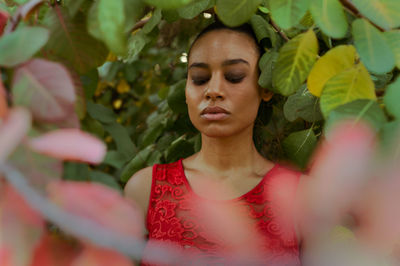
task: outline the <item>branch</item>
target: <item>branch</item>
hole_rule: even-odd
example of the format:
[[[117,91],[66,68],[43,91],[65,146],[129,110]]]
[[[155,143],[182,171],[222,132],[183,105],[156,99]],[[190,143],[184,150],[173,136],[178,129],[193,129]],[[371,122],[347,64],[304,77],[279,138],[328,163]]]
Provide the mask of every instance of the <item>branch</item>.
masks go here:
[[[373,25],[382,32],[383,32],[386,30],[384,29],[373,22],[369,19],[364,16],[351,2],[352,1],[346,0],[340,0],[341,3],[346,10],[348,12],[354,16],[358,18],[362,18],[366,19],[370,23]]]
[[[270,22],[273,27],[280,35],[285,41],[289,41],[289,39],[286,35],[275,22],[271,19]]]
[[[133,32],[145,26],[146,24],[150,19],[151,18],[148,18],[141,20],[134,25],[130,31],[131,32]]]

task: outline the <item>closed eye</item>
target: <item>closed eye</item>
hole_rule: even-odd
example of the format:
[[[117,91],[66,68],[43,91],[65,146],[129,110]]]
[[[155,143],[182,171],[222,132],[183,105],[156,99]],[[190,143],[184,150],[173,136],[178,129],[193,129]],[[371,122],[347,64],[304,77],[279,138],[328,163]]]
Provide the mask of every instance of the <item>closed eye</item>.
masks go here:
[[[210,78],[206,77],[205,78],[199,77],[196,77],[192,78],[193,85],[194,84],[198,86],[203,85],[208,82]]]
[[[245,75],[231,75],[227,74],[229,75],[225,75],[225,79],[231,83],[235,83],[233,84],[240,83],[245,77]]]

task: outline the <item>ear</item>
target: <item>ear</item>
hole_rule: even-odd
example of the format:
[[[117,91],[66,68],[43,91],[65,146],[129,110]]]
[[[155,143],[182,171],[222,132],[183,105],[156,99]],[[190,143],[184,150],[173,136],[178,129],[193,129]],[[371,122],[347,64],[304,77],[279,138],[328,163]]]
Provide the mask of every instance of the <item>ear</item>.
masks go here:
[[[261,88],[261,96],[262,100],[266,102],[270,100],[271,100],[272,97],[274,93],[265,88]]]

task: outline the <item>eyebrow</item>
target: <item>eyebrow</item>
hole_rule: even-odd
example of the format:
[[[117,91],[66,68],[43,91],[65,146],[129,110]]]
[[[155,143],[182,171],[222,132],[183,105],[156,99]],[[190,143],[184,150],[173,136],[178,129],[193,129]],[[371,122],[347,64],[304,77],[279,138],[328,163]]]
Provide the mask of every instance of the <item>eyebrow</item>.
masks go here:
[[[222,64],[222,66],[228,66],[243,63],[249,65],[250,65],[249,62],[243,59],[239,58],[240,59],[235,59],[225,60]],[[209,68],[209,65],[205,63],[200,62],[198,63],[195,62],[189,66],[189,69],[194,67],[199,68]]]

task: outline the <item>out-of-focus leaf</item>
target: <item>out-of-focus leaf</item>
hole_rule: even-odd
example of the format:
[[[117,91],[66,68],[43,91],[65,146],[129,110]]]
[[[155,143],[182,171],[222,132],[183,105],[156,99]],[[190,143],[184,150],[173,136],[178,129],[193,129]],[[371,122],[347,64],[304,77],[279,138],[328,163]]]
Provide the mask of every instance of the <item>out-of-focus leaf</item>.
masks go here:
[[[122,154],[128,158],[132,156],[136,151],[136,148],[132,141],[126,128],[120,124],[116,122],[104,125],[104,129],[108,132],[109,132],[117,146],[118,151]]]
[[[58,129],[60,130],[55,130],[35,138],[29,139],[29,146],[36,152],[64,160],[68,160],[86,162],[92,164],[97,164],[102,162],[106,152],[106,147],[104,143],[95,137],[85,132],[75,129]]]
[[[114,150],[113,150],[106,152],[106,156],[103,162],[104,164],[109,165],[117,169],[121,169],[129,159],[129,157],[128,157],[122,153]]]
[[[261,71],[261,73],[259,77],[258,84],[263,88],[271,89],[272,91],[272,73],[279,55],[280,54],[274,51],[269,51],[264,53],[259,61],[259,67]]]
[[[192,19],[208,8],[212,7],[214,1],[208,0],[195,0],[189,4],[177,10],[180,16],[181,17],[185,19]]]
[[[12,90],[15,104],[28,106],[32,112],[34,118],[40,121],[53,122],[64,120],[74,112],[76,96],[74,86],[71,77],[65,68],[60,64],[40,59],[33,59],[16,70],[14,77]]]
[[[90,179],[90,170],[88,165],[84,163],[72,162],[64,162],[64,164],[63,171],[64,169],[63,176],[62,176],[64,180],[75,181],[89,181]]]
[[[240,25],[248,21],[256,11],[258,7],[261,3],[261,0],[216,0],[216,8],[217,14],[221,21],[227,25],[232,27]]]
[[[174,112],[179,113],[187,113],[187,108],[185,95],[186,79],[182,80],[170,87],[168,95],[167,100],[169,106]]]
[[[0,162],[4,162],[6,159],[19,144],[27,133],[31,125],[31,115],[25,108],[15,107],[9,111],[8,115],[0,124]]]
[[[139,209],[128,203],[118,192],[113,189],[108,188],[100,184],[84,182],[62,181],[56,181],[49,184],[47,188],[50,200],[66,211],[76,215],[90,220],[95,223],[105,227],[117,234],[138,238],[142,235],[144,227],[143,223],[144,219]]]
[[[149,127],[143,134],[140,143],[140,147],[145,147],[153,143],[157,140],[157,138],[161,136],[165,127],[166,126],[161,123],[149,126]]]
[[[305,87],[299,89],[295,94],[290,96],[287,100],[284,105],[284,114],[287,120],[292,122],[299,117],[309,122],[315,122],[323,119],[319,106],[318,98],[314,97]]]
[[[0,66],[9,67],[13,67],[26,61],[32,57],[36,53],[45,45],[49,38],[49,32],[47,29],[40,27],[22,27],[15,31],[0,38],[0,51],[2,51],[0,54]]]
[[[394,30],[392,31],[388,31],[383,33],[383,35],[385,38],[387,42],[392,49],[393,52],[395,56],[396,67],[400,69],[400,30]]]
[[[166,161],[169,162],[173,162],[179,160],[179,159],[187,157],[194,153],[194,149],[193,144],[186,140],[184,135],[172,142],[171,145],[165,152]]]
[[[143,32],[147,34],[151,32],[159,23],[161,20],[162,16],[161,9],[156,9],[153,13],[150,19],[143,28]]]
[[[308,9],[309,4],[309,0],[298,0],[294,1],[290,0],[275,0],[270,2],[270,11],[273,19],[281,28],[285,29],[289,29],[299,23],[301,19],[306,13]]]
[[[335,76],[328,81],[323,89],[320,102],[321,110],[324,116],[328,117],[329,113],[338,106],[360,99],[368,99],[375,100],[376,98],[374,85],[372,81],[368,72],[361,62],[354,67],[346,71],[340,73]]]
[[[85,99],[90,101],[92,98],[96,90],[99,79],[99,77],[97,69],[92,69],[92,70],[80,76],[81,82],[83,86],[84,89]]]
[[[317,61],[311,71],[308,77],[307,83],[309,91],[315,96],[320,97],[323,89],[327,81],[336,75],[353,67],[358,59],[358,56],[354,46],[348,45],[340,45],[330,50]]]
[[[360,55],[361,60],[369,70],[375,73],[379,74],[383,74],[392,70],[395,65],[395,57],[393,51],[381,32],[364,19],[358,19],[353,22],[352,27],[352,31],[354,39],[354,43],[357,50]]]
[[[3,31],[7,23],[9,16],[9,14],[7,12],[0,10],[0,37],[3,33]]]
[[[150,39],[145,33],[143,30],[139,30],[139,31],[130,37],[128,41],[128,50],[127,55],[123,57],[124,62],[127,63],[132,63],[135,59],[136,61],[137,56],[142,50],[145,46],[150,40]]]
[[[113,176],[101,171],[97,171],[93,170],[94,171],[90,171],[90,179],[93,183],[94,182],[100,183],[109,187],[117,190],[121,192],[121,187],[117,182]]]
[[[251,18],[250,22],[252,26],[257,38],[259,42],[265,38],[269,37],[269,29],[270,25],[269,24],[262,16],[258,15],[253,15]]]
[[[379,105],[376,101],[361,99],[363,100],[358,100],[339,106],[332,111],[331,111],[325,125],[326,132],[327,130],[328,132],[331,127],[339,121],[343,120],[350,119],[354,120],[355,122],[362,121],[366,122],[377,131],[385,124],[387,120],[382,110]]]
[[[110,109],[100,104],[93,103],[92,101],[88,101],[87,104],[87,110],[90,116],[95,119],[102,123],[106,123],[106,124],[110,123],[114,123],[116,120],[116,116],[114,112]]]
[[[314,150],[317,143],[317,139],[312,129],[309,129],[291,133],[287,138],[285,138],[282,144],[283,148],[289,159],[293,161],[296,165],[303,169],[307,166],[308,161]]]
[[[49,41],[45,47],[46,55],[51,59],[65,63],[67,65],[81,74],[85,73],[92,69],[101,65],[105,60],[108,53],[107,49],[104,44],[89,35],[86,29],[86,21],[85,16],[79,15],[72,18],[71,17],[66,9],[55,6],[48,11],[44,23],[50,30],[50,37]]]
[[[155,146],[151,145],[150,145],[135,155],[127,164],[124,168],[121,174],[120,180],[123,182],[127,182],[132,176],[135,173],[139,170],[143,168],[147,165],[147,161],[150,157]]]
[[[74,266],[82,266],[93,265],[104,266],[108,265],[119,266],[132,266],[134,265],[131,259],[111,249],[103,248],[89,244],[85,244],[85,246],[81,253],[75,258],[72,264]]]
[[[145,5],[142,0],[124,0],[125,20],[126,18],[125,25],[125,32],[128,33],[131,31],[134,26],[138,21],[144,15],[143,13],[145,6]]]
[[[104,137],[104,133],[105,133],[104,129],[102,125],[98,120],[94,119],[90,116],[86,116],[84,120],[82,121],[81,122],[82,130],[84,130],[96,136],[101,139]]]
[[[69,15],[72,17],[74,17],[79,10],[84,4],[84,3],[88,1],[85,0],[64,0],[65,5],[69,12]]]
[[[148,4],[163,9],[174,9],[185,6],[186,5],[192,2],[194,0],[171,0],[167,1],[163,0],[143,0]]]
[[[399,102],[400,96],[400,78],[396,78],[398,79],[393,83],[388,86],[384,97],[384,101],[387,111],[398,119],[400,119],[400,106]]]
[[[115,0],[111,1],[107,0],[99,0],[98,7],[98,22],[99,28],[102,34],[102,39],[110,50],[116,55],[125,55],[127,50],[127,40],[125,34],[125,23],[126,19],[125,12],[124,0]]]
[[[273,71],[273,90],[283,95],[288,96],[297,91],[301,85],[306,79],[313,65],[317,58],[318,52],[318,44],[316,36],[312,29],[311,29],[304,33],[299,35],[292,39],[281,48],[277,62]]]
[[[324,33],[333,38],[342,38],[347,34],[348,25],[344,11],[342,6],[339,0],[311,0],[310,11],[314,20],[318,26]]]
[[[385,29],[389,29],[399,27],[400,25],[399,12],[400,14],[400,2],[396,0],[372,0],[368,1],[358,0],[352,0],[352,2],[360,12],[377,25]]]

